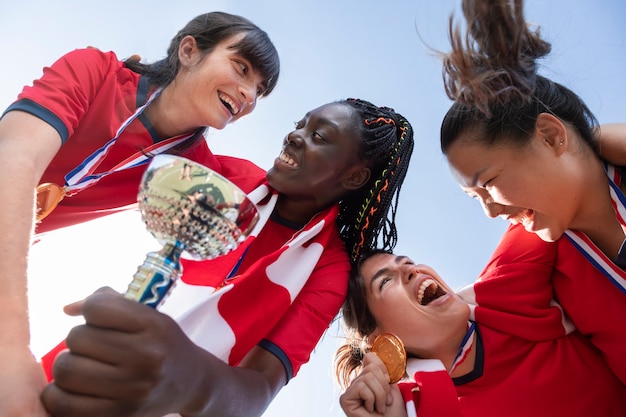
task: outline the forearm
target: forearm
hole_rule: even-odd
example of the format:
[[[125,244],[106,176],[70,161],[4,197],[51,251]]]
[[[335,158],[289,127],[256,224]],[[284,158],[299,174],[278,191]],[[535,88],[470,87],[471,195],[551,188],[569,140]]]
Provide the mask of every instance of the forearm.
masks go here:
[[[0,121],[0,192],[7,200],[0,208],[0,272],[0,301],[6,313],[0,325],[0,346],[4,347],[28,344],[29,337],[27,307],[27,271],[28,253],[30,248],[34,223],[35,203],[35,188],[44,170],[58,149],[60,142],[59,136],[53,128],[34,116],[17,111],[7,113]]]
[[[34,214],[34,195],[35,181],[31,171],[16,158],[5,158],[12,161],[0,160],[0,189],[3,195],[11,200],[9,204],[3,204],[0,210],[0,229],[3,233],[0,237],[0,285],[2,289],[0,293],[0,302],[5,313],[0,325],[0,346],[27,346],[29,342],[29,332],[27,308],[27,271],[28,253],[31,243]],[[1,145],[0,153],[4,154]]]
[[[273,374],[271,370],[263,371],[241,367],[234,367],[230,366],[204,350],[200,349],[204,358],[196,363],[202,363],[202,371],[195,370],[195,380],[192,385],[192,389],[188,391],[191,395],[187,400],[188,404],[192,405],[188,412],[180,413],[186,417],[203,417],[218,416],[222,417],[237,416],[261,416],[285,382],[284,377],[284,369],[281,364],[274,368],[273,376],[266,373]],[[259,360],[254,359],[248,362],[258,365]],[[260,355],[271,354],[262,351]]]

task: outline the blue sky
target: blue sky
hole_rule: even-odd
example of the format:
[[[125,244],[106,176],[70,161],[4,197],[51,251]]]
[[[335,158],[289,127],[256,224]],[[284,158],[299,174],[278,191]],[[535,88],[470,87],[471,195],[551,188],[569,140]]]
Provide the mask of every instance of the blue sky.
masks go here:
[[[254,113],[221,131],[212,130],[208,138],[214,151],[247,158],[268,169],[278,152],[285,133],[309,110],[327,102],[354,96],[393,108],[408,118],[415,130],[416,148],[401,198],[398,215],[399,239],[397,251],[436,268],[455,288],[471,282],[483,267],[506,225],[503,221],[486,219],[477,203],[463,194],[453,180],[438,145],[440,121],[451,103],[443,92],[440,61],[425,45],[447,51],[447,18],[459,5],[461,0],[388,0],[314,0],[148,1],[38,1],[0,2],[0,51],[4,62],[0,84],[0,108],[8,106],[23,86],[41,74],[41,68],[71,49],[89,46],[115,51],[122,58],[138,52],[147,62],[162,58],[171,38],[191,17],[217,9],[246,16],[268,32],[281,54],[282,70],[278,86],[271,96],[260,101]],[[63,317],[61,306],[86,295],[104,284],[122,291],[147,252],[157,247],[134,212],[54,233],[34,246],[31,259],[31,296],[34,352],[41,353],[61,339],[75,320]],[[623,121],[626,107],[626,4],[621,0],[529,0],[526,5],[527,20],[541,26],[544,37],[553,44],[553,53],[542,61],[542,73],[572,88],[583,98],[602,123]],[[300,417],[342,415],[330,374],[330,360],[341,338],[337,327],[333,325],[300,375],[286,386],[265,416],[288,416],[297,411]]]

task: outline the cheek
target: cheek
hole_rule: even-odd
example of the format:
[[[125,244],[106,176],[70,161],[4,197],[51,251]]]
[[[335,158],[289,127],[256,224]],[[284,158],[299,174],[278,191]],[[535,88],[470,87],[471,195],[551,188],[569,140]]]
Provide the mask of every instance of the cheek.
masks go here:
[[[371,309],[372,313],[374,316],[379,327],[384,331],[395,333],[401,332],[405,325],[407,317],[414,313],[412,308],[405,302],[398,300],[386,300],[382,302],[379,301],[375,307]]]
[[[529,198],[535,197],[537,193],[537,187],[533,186],[529,178],[520,173],[521,174],[511,174],[499,179],[496,184],[489,188],[489,194],[495,202],[502,204],[523,207],[527,207],[529,202]]]

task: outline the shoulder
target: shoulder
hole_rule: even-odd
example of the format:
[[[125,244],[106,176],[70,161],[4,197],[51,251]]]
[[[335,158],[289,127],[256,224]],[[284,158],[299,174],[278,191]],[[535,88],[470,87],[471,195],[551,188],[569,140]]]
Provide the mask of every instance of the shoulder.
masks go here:
[[[53,65],[53,67],[66,63],[70,63],[78,68],[99,66],[119,68],[124,66],[123,62],[120,61],[115,53],[111,51],[106,52],[94,47],[89,47],[72,50],[61,56]]]

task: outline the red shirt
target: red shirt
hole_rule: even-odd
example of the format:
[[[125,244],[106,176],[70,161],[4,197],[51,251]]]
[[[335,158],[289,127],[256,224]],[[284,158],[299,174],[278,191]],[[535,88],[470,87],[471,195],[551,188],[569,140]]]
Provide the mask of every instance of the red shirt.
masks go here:
[[[26,87],[7,111],[18,110],[33,114],[53,126],[61,136],[62,146],[42,176],[41,183],[50,182],[63,185],[65,175],[81,163],[86,158],[114,137],[118,129],[148,98],[148,81],[129,69],[111,52],[102,52],[93,48],[73,50],[62,57],[49,67],[44,68],[43,76]],[[61,201],[58,207],[36,227],[37,232],[41,233],[113,213],[135,203],[139,185],[146,165],[107,175],[97,184]],[[107,171],[128,157],[160,140],[145,118],[138,117],[125,129],[95,172],[99,173]],[[234,167],[224,168],[222,160],[211,153],[204,139],[200,137],[198,144],[181,155],[198,162],[226,176],[235,175],[232,179],[242,187],[252,188],[245,177],[251,176],[255,184],[264,171],[248,161],[235,159]]]

